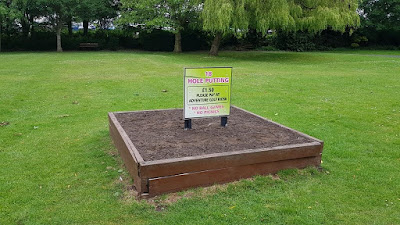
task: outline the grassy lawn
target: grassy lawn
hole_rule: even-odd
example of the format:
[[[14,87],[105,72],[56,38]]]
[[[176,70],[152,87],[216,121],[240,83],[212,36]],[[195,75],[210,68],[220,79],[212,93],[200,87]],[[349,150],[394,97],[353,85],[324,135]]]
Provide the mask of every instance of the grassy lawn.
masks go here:
[[[400,52],[380,51],[348,51],[324,53],[254,52],[222,52],[219,58],[209,58],[205,53],[187,53],[183,54],[134,52],[8,53],[0,54],[0,205],[0,224],[268,224],[400,224],[400,58],[373,55],[400,55]],[[155,200],[159,206],[134,199],[129,187],[132,183],[109,137],[107,112],[183,107],[183,67],[198,66],[234,66],[232,98],[233,104],[308,134],[325,141],[322,169],[285,170],[275,177],[263,176],[206,189],[201,188],[176,194],[180,199],[172,202],[170,194]]]

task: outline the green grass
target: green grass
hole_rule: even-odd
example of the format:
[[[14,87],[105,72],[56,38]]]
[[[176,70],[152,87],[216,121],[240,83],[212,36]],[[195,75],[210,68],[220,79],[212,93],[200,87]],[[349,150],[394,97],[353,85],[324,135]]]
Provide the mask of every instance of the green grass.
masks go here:
[[[326,53],[250,52],[222,52],[219,58],[208,58],[205,52],[183,54],[131,52],[4,53],[0,54],[0,121],[10,123],[0,127],[0,224],[295,224],[400,224],[400,58],[370,55],[400,55],[400,52],[347,51]],[[183,68],[198,66],[234,66],[232,98],[233,104],[308,134],[325,141],[322,173],[314,169],[282,171],[278,180],[268,176],[259,176],[224,186],[215,191],[196,189],[192,195],[171,203],[161,213],[145,201],[135,201],[127,186],[132,184],[109,137],[108,130],[107,112],[182,107]]]

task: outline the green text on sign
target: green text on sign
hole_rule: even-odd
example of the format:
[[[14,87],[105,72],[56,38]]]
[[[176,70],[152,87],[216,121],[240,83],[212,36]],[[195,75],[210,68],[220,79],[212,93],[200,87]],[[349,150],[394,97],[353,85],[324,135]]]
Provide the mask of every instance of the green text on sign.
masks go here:
[[[226,116],[230,115],[230,96],[232,72],[232,67],[213,67],[211,68],[185,68],[184,83],[184,118],[199,118],[203,117]]]

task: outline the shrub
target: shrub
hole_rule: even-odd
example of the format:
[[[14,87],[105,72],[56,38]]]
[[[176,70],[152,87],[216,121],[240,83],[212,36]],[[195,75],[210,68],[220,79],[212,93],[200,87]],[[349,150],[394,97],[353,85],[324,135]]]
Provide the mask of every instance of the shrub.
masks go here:
[[[140,48],[144,50],[151,51],[172,51],[174,48],[174,36],[175,35],[170,32],[162,30],[154,30],[150,32],[144,31],[140,32],[139,36],[139,40]]]
[[[315,35],[313,34],[305,33],[301,32],[293,33],[278,32],[277,36],[276,37],[276,46],[277,48],[282,50],[297,51],[301,52],[302,51],[308,51],[317,50],[316,44],[314,42]]]
[[[278,49],[273,46],[262,46],[258,48],[257,49],[257,50],[264,51],[277,51]]]
[[[186,29],[182,31],[182,47],[183,51],[188,51],[205,50],[209,49],[210,45],[211,38],[204,32],[191,29]]]

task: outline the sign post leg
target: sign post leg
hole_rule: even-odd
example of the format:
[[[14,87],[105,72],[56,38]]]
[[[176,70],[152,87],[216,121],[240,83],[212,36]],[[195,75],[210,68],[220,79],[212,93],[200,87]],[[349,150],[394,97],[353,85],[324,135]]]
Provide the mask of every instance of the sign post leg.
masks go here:
[[[184,130],[187,130],[192,129],[192,120],[190,119],[185,119],[184,122]]]
[[[221,117],[221,125],[222,127],[226,127],[227,125],[227,123],[228,117],[224,116],[226,117]]]

